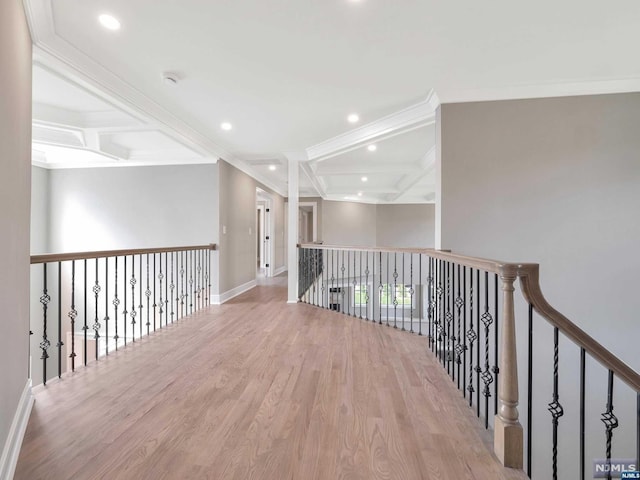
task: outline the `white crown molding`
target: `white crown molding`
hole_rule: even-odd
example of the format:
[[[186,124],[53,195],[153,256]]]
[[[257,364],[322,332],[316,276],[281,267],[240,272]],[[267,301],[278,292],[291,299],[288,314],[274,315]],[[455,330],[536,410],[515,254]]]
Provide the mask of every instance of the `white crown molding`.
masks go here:
[[[327,140],[306,149],[308,160],[321,161],[342,154],[360,147],[364,144],[376,140],[383,140],[419,128],[435,123],[435,112],[440,103],[435,92],[431,91],[426,99],[411,106],[363,126]]]
[[[315,190],[316,194],[323,198],[326,194],[326,189],[325,187],[316,174],[314,174],[311,164],[307,162],[304,162],[300,164],[301,169],[307,177]]]

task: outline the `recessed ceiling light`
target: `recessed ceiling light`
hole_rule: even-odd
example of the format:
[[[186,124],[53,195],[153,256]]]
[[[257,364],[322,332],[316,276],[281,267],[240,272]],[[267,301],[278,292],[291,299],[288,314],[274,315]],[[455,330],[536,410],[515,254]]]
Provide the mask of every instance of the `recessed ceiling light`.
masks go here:
[[[361,181],[363,182],[367,182],[368,180],[368,178],[366,176],[362,176],[364,177],[361,177]]]
[[[228,131],[232,129],[233,127],[231,123],[227,122],[223,122],[220,126],[222,130]]]
[[[348,122],[353,123],[357,123],[360,119],[358,114],[355,113],[351,113],[347,118]]]
[[[269,165],[269,170],[274,171],[276,170],[276,166],[274,165]]]
[[[107,14],[101,14],[98,18],[101,25],[110,30],[119,30],[121,26],[120,21],[111,15]]]
[[[361,197],[362,197],[363,193],[364,192],[358,192],[358,196]]]
[[[372,144],[367,147],[368,151],[373,152],[377,150],[377,146],[374,144]]]

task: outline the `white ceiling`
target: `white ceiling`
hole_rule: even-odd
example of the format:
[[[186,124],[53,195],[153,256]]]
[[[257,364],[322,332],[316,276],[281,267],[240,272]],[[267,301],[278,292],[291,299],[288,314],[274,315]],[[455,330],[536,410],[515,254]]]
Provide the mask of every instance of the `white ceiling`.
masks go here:
[[[618,92],[640,90],[640,28],[640,3],[635,0],[621,0],[608,7],[594,0],[526,3],[500,0],[488,3],[462,2],[359,0],[239,0],[226,2],[135,0],[26,0],[35,45],[34,114],[37,124],[75,129],[66,138],[110,157],[108,161],[123,164],[158,162],[190,163],[224,158],[281,193],[286,193],[286,157],[304,158],[301,194],[317,192],[326,198],[341,199],[348,197],[370,202],[433,202],[434,110],[438,101],[447,102]],[[108,11],[122,22],[121,30],[111,33],[97,24],[97,16]],[[177,72],[180,82],[169,88],[160,78],[165,71]],[[348,124],[346,116],[356,111],[362,120],[356,125]],[[226,133],[219,128],[222,121],[232,122],[234,129]],[[375,142],[379,149],[372,154],[364,147]],[[367,172],[366,186],[359,180]],[[42,138],[57,138],[52,132]]]

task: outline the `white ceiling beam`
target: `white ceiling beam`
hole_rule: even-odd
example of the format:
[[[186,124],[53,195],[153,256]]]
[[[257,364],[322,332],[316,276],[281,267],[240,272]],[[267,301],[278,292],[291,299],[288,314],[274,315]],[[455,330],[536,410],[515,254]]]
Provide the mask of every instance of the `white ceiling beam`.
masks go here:
[[[440,103],[433,89],[425,100],[373,122],[307,148],[308,160],[322,161],[358,148],[367,143],[376,140],[381,140],[435,123],[435,111]]]
[[[325,187],[320,180],[314,173],[311,166],[308,162],[304,162],[300,164],[301,171],[302,170],[319,196],[323,197],[326,195],[326,191]]]
[[[328,176],[362,175],[375,174],[384,174],[388,173],[397,174],[413,174],[420,173],[424,168],[415,164],[409,164],[403,163],[399,164],[387,163],[376,165],[365,165],[359,166],[346,164],[342,167],[338,166],[327,166],[320,163],[314,174],[319,177]]]
[[[388,199],[393,202],[398,200],[432,172],[435,167],[435,147],[433,147],[424,155],[420,162],[423,167],[423,169],[421,173],[417,175],[408,175],[403,178],[396,184],[397,194]]]
[[[392,186],[383,186],[377,187],[371,186],[355,185],[352,187],[332,187],[327,190],[327,195],[354,195],[358,192],[363,192],[363,195],[382,195],[397,194],[399,193],[396,187]]]

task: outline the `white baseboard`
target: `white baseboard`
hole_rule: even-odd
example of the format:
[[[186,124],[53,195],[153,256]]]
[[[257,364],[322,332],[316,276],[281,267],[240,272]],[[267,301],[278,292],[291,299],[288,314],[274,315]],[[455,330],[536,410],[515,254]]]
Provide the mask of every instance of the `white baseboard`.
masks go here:
[[[287,267],[285,266],[283,266],[278,268],[273,272],[273,276],[277,276],[287,271]]]
[[[23,440],[34,401],[31,389],[31,380],[29,379],[26,384],[16,410],[0,460],[0,480],[11,480],[14,474]]]
[[[220,305],[243,293],[252,289],[257,285],[255,278],[254,280],[248,282],[218,295],[211,295],[211,304],[216,305]]]

